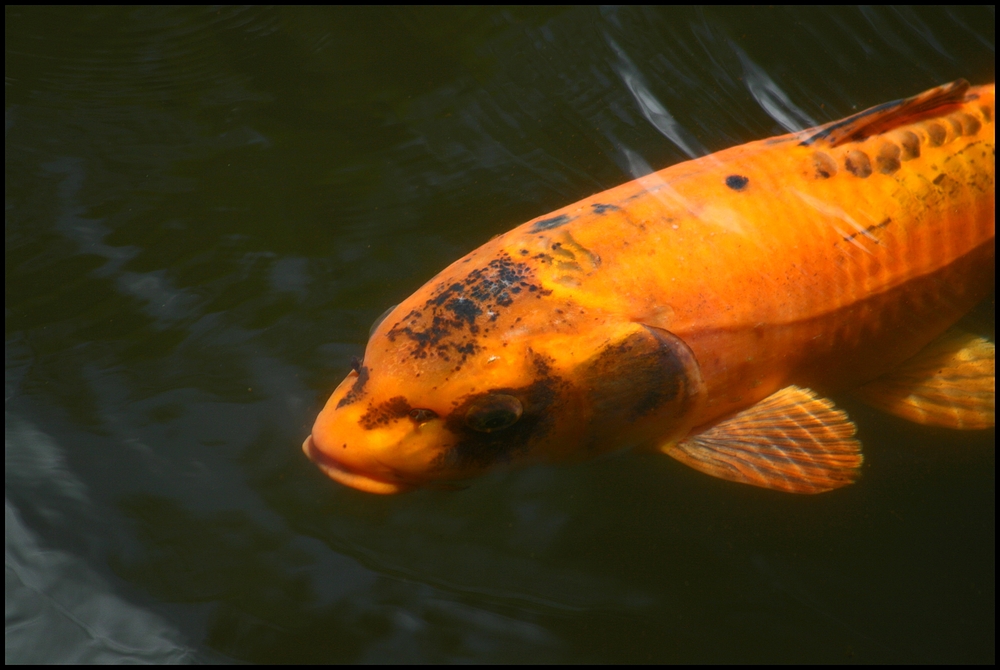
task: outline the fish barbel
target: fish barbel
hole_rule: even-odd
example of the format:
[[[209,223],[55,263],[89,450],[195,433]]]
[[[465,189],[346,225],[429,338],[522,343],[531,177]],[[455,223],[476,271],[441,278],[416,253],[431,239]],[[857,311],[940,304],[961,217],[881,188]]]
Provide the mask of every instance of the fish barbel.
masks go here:
[[[332,479],[365,492],[390,493],[469,478],[498,466],[580,459],[632,447],[655,449],[716,477],[790,492],[818,493],[856,480],[863,459],[853,423],[825,396],[851,390],[876,407],[919,423],[959,428],[991,428],[995,417],[995,348],[992,342],[955,328],[956,321],[994,290],[995,168],[995,87],[958,81],[815,128],[741,145],[653,173],[535,219],[501,235],[449,266],[374,325],[363,357],[329,398],[302,449]]]

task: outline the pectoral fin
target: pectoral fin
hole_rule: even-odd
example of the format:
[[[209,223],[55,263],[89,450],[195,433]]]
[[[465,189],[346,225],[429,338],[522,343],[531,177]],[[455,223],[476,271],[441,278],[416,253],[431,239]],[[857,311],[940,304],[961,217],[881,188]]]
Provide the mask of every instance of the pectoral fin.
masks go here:
[[[662,448],[665,453],[700,471],[720,478],[767,488],[797,493],[818,493],[850,484],[858,478],[862,461],[859,442],[854,437],[855,425],[827,399],[818,397],[810,390],[789,385],[747,409],[699,434]]]
[[[858,389],[857,395],[868,404],[899,417],[921,424],[960,429],[976,429],[993,427],[995,423],[995,344],[981,337],[951,328],[899,368],[876,379]]]

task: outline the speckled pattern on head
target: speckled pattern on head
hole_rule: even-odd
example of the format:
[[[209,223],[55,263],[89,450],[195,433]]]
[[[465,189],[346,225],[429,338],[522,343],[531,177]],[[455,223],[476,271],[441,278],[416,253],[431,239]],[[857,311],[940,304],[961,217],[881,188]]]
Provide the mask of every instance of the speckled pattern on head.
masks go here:
[[[479,335],[488,335],[499,316],[521,296],[537,298],[546,292],[534,280],[534,271],[528,262],[514,260],[504,252],[488,262],[484,267],[472,269],[461,281],[439,285],[421,307],[411,310],[392,326],[386,335],[390,342],[397,343],[400,356],[421,359],[432,355],[443,361],[453,363],[453,370],[458,372],[468,357],[480,351]]]

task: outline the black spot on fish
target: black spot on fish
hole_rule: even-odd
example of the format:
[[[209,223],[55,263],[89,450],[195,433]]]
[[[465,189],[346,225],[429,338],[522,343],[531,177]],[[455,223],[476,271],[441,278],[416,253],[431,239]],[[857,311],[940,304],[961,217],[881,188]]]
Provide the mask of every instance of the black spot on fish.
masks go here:
[[[876,157],[876,166],[879,172],[883,174],[892,174],[900,169],[901,165],[900,160],[901,150],[897,145],[887,142],[881,146]]]
[[[364,387],[369,379],[370,373],[369,368],[363,365],[359,363],[359,367],[355,368],[358,376],[353,385],[346,395],[338,402],[337,409],[352,404],[362,397]]]
[[[748,177],[737,175],[730,175],[726,177],[725,182],[726,186],[737,191],[743,190],[747,185],[749,181]]]
[[[836,175],[838,173],[836,162],[831,156],[823,152],[816,151],[813,155],[813,164],[817,178],[826,179]]]
[[[471,341],[464,344],[458,344],[454,345],[454,350],[463,356],[463,360],[468,356],[474,354],[478,349],[478,345],[474,344],[476,343]]]
[[[845,169],[856,177],[862,178],[866,178],[872,174],[872,168],[870,160],[867,154],[859,150],[853,150],[848,152],[845,158]]]
[[[429,305],[441,306],[454,294],[462,290],[462,285],[459,283],[454,283],[447,288],[443,290],[435,297],[428,302]]]
[[[609,211],[617,211],[620,209],[618,206],[610,204],[592,203],[592,208],[596,214],[602,215]]]
[[[687,376],[683,361],[670,343],[648,332],[633,333],[622,341],[609,345],[581,370],[582,387],[586,388],[596,416],[605,420],[621,419],[630,423],[659,409],[687,390]]]
[[[397,396],[377,405],[370,406],[364,415],[359,420],[360,425],[366,430],[371,430],[378,427],[387,425],[403,417],[408,417],[412,408],[404,396]]]
[[[936,122],[930,122],[925,125],[925,128],[928,134],[928,138],[930,146],[941,146],[945,141],[947,137],[947,132],[943,126]]]
[[[945,117],[942,121],[947,127],[951,129],[952,134],[957,137],[962,135],[962,125],[960,121],[954,116]]]
[[[849,241],[860,235],[878,230],[887,226],[891,223],[891,218],[886,218],[880,223],[871,225],[865,228],[864,231],[859,231],[843,238],[845,241]],[[877,243],[879,243],[877,239],[873,239]]]
[[[963,136],[964,135],[975,135],[981,130],[981,124],[978,119],[968,114],[960,112],[954,116],[961,126]]]
[[[556,228],[568,223],[571,219],[568,215],[559,215],[558,216],[537,221],[531,228],[531,232],[539,232]]]
[[[505,254],[500,257],[491,261],[485,270],[473,270],[465,281],[471,295],[474,299],[485,302],[492,300],[498,305],[505,307],[511,305],[512,301],[509,290],[530,274],[530,269],[526,264],[516,263]]]
[[[481,347],[476,341],[484,317],[494,322],[503,309],[511,306],[516,296],[527,286],[526,280],[533,277],[531,267],[526,263],[514,261],[508,254],[504,253],[486,263],[485,267],[472,269],[462,280],[438,287],[435,293],[420,310],[413,310],[387,333],[388,339],[393,342],[402,337],[413,343],[408,355],[420,359],[435,355],[446,361],[451,361],[453,356],[457,357],[457,367],[461,367],[465,360],[479,351]]]
[[[916,134],[910,131],[901,131],[899,134],[902,160],[911,160],[920,156],[920,139]]]
[[[946,178],[946,174],[939,174],[939,175],[935,177],[932,181],[933,184],[938,185]]]
[[[459,319],[465,321],[468,325],[470,332],[474,334],[478,332],[478,327],[475,322],[478,317],[482,314],[483,310],[472,300],[464,296],[460,295],[447,302],[446,307]]]
[[[497,464],[506,463],[527,452],[533,443],[548,435],[554,424],[553,409],[560,395],[569,386],[564,380],[553,374],[548,363],[543,357],[535,355],[533,361],[536,373],[534,382],[526,386],[515,388],[496,388],[466,396],[445,419],[445,425],[458,439],[457,443],[437,458],[436,465],[443,469],[487,468]],[[511,396],[519,401],[523,409],[520,419],[508,427],[492,432],[481,432],[468,427],[466,420],[467,411],[495,393]]]

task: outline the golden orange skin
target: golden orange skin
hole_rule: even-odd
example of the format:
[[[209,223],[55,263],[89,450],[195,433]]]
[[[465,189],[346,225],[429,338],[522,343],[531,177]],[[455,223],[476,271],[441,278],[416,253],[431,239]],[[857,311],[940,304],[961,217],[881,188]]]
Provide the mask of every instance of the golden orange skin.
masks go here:
[[[994,279],[995,175],[995,89],[989,85],[970,88],[964,102],[938,114],[866,139],[835,146],[802,143],[812,130],[754,142],[670,167],[596,195],[519,226],[455,262],[400,305],[374,330],[363,360],[367,377],[358,399],[344,403],[359,375],[353,371],[328,401],[303,449],[334,479],[363,490],[390,493],[430,482],[472,476],[494,464],[485,460],[448,461],[448,452],[461,442],[454,413],[464,399],[492,390],[528,388],[542,374],[558,380],[555,398],[544,399],[545,432],[497,461],[507,463],[586,457],[623,447],[668,444],[749,406],[792,383],[825,393],[853,388],[901,364],[956,321],[992,290]],[[666,330],[688,346],[696,362],[685,374],[691,394],[668,413],[644,420],[588,400],[595,380],[580,381],[579,370],[604,348],[640,325]],[[481,304],[474,324],[457,318],[452,330],[463,334],[422,347],[416,339],[432,332],[427,308],[449,296],[448,286],[470,286],[470,276],[495,293],[509,283],[511,267],[536,288],[507,294],[504,306]],[[439,415],[420,423],[387,406],[391,398]],[[919,142],[919,157],[907,157],[915,135]]]

